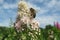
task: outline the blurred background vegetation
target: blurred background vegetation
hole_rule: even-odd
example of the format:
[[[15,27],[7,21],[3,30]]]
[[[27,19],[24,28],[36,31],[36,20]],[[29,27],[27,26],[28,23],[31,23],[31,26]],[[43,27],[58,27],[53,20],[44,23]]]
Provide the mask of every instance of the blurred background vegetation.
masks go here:
[[[44,28],[39,28],[39,31],[33,30],[29,30],[29,28],[27,28],[27,31],[25,30],[18,33],[19,32],[15,32],[17,31],[13,28],[15,27],[6,27],[0,26],[0,40],[60,40],[60,30],[54,26],[50,25],[46,25],[46,27]]]

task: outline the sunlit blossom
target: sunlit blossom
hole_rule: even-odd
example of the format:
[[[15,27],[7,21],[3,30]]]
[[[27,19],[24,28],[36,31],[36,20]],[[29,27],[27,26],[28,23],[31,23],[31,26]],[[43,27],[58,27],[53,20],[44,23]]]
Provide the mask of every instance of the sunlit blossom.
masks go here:
[[[31,25],[32,25],[32,29],[36,30],[37,29],[39,28],[39,24],[36,20],[32,20]]]
[[[35,34],[38,34],[38,32],[35,32]]]
[[[22,17],[21,20],[23,22],[25,23],[23,24],[28,24],[30,20],[29,18],[25,16],[26,17]]]
[[[28,8],[28,6],[26,2],[24,1],[20,1],[18,4],[18,8],[20,8],[24,10],[27,10]]]

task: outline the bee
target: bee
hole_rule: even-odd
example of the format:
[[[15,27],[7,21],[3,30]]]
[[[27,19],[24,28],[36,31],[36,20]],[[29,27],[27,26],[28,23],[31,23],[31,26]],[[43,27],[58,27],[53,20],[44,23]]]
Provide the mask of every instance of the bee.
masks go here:
[[[31,17],[35,18],[36,17],[36,13],[35,9],[31,8],[30,7]]]

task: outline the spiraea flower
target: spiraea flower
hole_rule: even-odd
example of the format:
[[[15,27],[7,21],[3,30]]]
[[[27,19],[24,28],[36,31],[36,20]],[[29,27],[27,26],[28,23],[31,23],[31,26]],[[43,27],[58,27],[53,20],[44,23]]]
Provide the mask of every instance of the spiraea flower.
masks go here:
[[[48,32],[49,36],[48,35],[48,39],[53,40],[54,40],[54,34],[53,30],[52,30]]]
[[[18,5],[18,15],[19,13],[20,17],[27,16],[29,17],[30,15],[30,11],[26,2],[24,1],[20,1]]]
[[[28,28],[29,24],[31,24],[31,27],[33,30],[38,30],[39,27],[39,23],[34,19],[35,18],[36,14],[35,14],[35,10],[33,8],[31,8],[30,9],[28,8],[28,4],[25,1],[20,1],[18,5],[18,15],[20,16],[18,17],[19,20],[17,20],[17,23],[15,24],[16,29],[18,30],[19,29],[21,28],[22,23],[27,25]],[[21,22],[23,22],[21,23]]]
[[[21,28],[22,23],[21,19],[20,21],[16,22],[14,28],[15,26],[15,29],[19,32],[20,31],[22,27]]]
[[[24,16],[24,17],[21,18],[21,20],[24,24],[28,24],[30,21],[29,17]]]
[[[22,11],[26,12],[27,11],[28,13],[29,8],[28,10],[28,6],[26,2],[24,1],[20,1],[18,5],[18,8]]]
[[[34,30],[38,30],[39,26],[39,22],[38,24],[37,20],[32,20],[31,24],[32,26],[33,31]]]

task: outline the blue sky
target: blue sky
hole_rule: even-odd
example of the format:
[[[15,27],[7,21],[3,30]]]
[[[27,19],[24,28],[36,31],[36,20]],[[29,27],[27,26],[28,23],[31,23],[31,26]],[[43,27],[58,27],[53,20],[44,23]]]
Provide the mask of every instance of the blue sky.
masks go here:
[[[53,25],[54,21],[56,21],[60,22],[60,0],[26,0],[26,1],[29,6],[30,7],[34,8],[37,12],[36,14],[36,18],[35,19],[39,21],[40,25],[40,27],[44,27],[45,25],[49,24]],[[10,20],[9,21],[10,17],[14,23],[15,20],[17,15],[18,4],[20,0],[0,0],[0,25],[3,26],[9,26]]]

